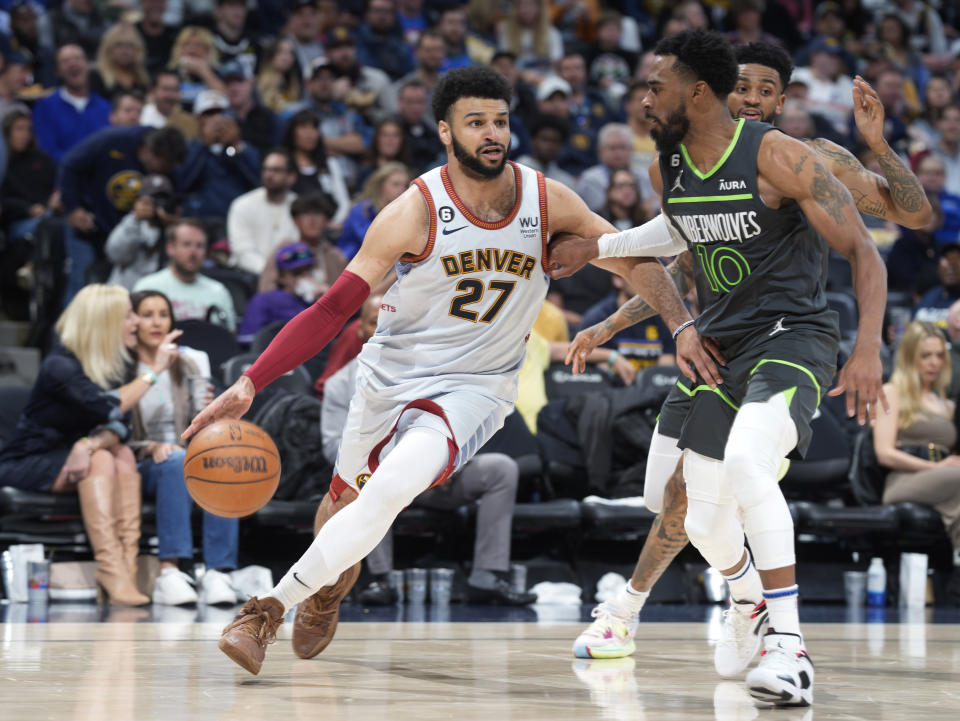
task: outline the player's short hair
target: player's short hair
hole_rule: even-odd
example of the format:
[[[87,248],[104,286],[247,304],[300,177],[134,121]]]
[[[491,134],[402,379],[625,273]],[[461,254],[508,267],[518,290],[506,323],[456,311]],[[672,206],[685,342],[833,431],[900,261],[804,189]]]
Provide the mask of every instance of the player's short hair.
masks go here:
[[[793,63],[789,54],[783,49],[773,44],[762,42],[753,42],[736,46],[735,55],[738,64],[756,64],[771,68],[779,74],[782,93],[788,85],[793,71]]]
[[[732,47],[727,39],[718,33],[700,30],[686,30],[658,41],[654,51],[656,55],[671,55],[676,57],[674,70],[705,82],[717,98],[724,102],[734,87],[737,79],[737,61]]]
[[[509,105],[512,98],[512,88],[506,79],[490,67],[484,66],[467,66],[449,71],[440,80],[434,90],[432,101],[432,108],[436,122],[446,120],[451,107],[460,99],[468,97],[503,100]]]

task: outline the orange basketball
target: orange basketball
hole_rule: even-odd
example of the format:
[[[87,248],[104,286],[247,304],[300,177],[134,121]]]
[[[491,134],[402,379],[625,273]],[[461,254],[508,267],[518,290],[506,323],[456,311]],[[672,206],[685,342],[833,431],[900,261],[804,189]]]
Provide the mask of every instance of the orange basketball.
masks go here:
[[[222,420],[205,427],[194,436],[185,452],[184,473],[187,489],[196,503],[209,512],[224,517],[245,517],[262,508],[271,498],[277,489],[281,474],[281,467],[278,449],[269,435],[255,424],[241,420]]]

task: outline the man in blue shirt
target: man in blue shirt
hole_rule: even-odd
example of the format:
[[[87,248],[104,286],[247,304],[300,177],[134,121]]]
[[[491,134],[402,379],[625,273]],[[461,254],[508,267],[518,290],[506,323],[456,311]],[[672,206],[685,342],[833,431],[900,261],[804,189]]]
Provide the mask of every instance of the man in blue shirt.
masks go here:
[[[59,164],[70,149],[92,133],[109,125],[111,103],[90,90],[88,77],[89,66],[82,49],[77,45],[65,45],[58,50],[56,55],[57,71],[62,83],[51,95],[38,101],[33,110],[34,130],[39,147],[48,154]]]
[[[914,310],[914,319],[933,323],[946,330],[947,324],[947,316],[949,308],[955,301],[960,300],[960,243],[955,242],[941,246],[938,270],[940,285],[935,286],[925,293]]]

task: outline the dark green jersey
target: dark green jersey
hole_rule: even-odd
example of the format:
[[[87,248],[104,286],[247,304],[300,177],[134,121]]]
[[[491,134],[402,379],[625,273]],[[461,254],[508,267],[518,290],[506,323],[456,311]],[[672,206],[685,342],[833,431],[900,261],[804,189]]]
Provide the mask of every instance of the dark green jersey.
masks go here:
[[[824,242],[811,228],[795,202],[774,210],[763,203],[757,185],[757,156],[762,137],[773,129],[772,125],[740,119],[729,147],[712,170],[703,174],[694,167],[683,144],[660,153],[660,168],[663,180],[662,206],[670,222],[681,232],[694,256],[694,271],[701,314],[695,323],[699,333],[716,338],[724,348],[795,327],[818,329],[836,334],[836,314],[828,309],[824,286],[824,271],[828,249]]]

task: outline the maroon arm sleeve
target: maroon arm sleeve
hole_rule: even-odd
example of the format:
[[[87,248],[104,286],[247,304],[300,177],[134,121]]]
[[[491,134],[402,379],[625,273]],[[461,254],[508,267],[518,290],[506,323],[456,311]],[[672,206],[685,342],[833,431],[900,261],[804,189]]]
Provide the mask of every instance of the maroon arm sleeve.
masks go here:
[[[359,309],[370,293],[370,288],[366,281],[352,272],[344,271],[322,298],[289,321],[248,370],[243,374],[249,377],[258,392],[278,377],[304,363],[323,349],[336,335],[348,319]]]

